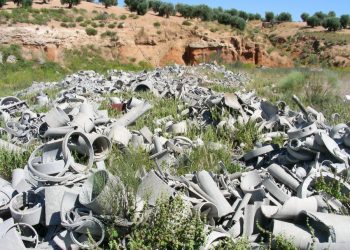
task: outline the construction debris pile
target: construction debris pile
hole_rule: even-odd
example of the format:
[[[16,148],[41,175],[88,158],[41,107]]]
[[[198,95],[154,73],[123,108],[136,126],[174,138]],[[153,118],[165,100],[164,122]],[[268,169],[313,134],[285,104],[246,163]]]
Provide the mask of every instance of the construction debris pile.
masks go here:
[[[276,235],[282,234],[291,239],[296,247],[302,249],[346,249],[350,241],[350,217],[346,215],[349,207],[348,201],[316,189],[318,179],[328,183],[338,183],[340,192],[347,198],[350,190],[347,180],[349,164],[350,140],[350,129],[347,124],[329,125],[322,114],[310,107],[304,107],[297,97],[292,97],[301,110],[293,111],[283,101],[273,104],[256,96],[254,92],[244,92],[244,85],[249,79],[245,74],[236,74],[214,65],[200,65],[199,70],[210,70],[223,75],[217,83],[226,86],[241,87],[241,91],[234,93],[218,93],[204,86],[211,81],[196,74],[198,68],[171,66],[149,72],[131,73],[120,71],[110,71],[107,78],[92,71],[85,71],[69,76],[57,83],[37,83],[13,97],[5,97],[0,100],[0,115],[4,125],[1,131],[0,146],[14,152],[22,152],[35,145],[26,165],[13,171],[11,183],[0,178],[0,237],[1,249],[71,249],[88,248],[93,241],[96,247],[106,242],[105,222],[116,219],[127,228],[135,222],[125,219],[129,205],[126,189],[119,177],[111,174],[106,168],[104,161],[111,152],[112,144],[125,149],[132,147],[146,150],[155,164],[154,170],[143,173],[136,195],[135,208],[141,219],[144,208],[156,207],[156,202],[161,196],[173,197],[179,194],[193,213],[199,213],[206,222],[208,235],[202,249],[211,249],[223,239],[235,240],[246,236],[254,249],[266,243],[265,229]],[[230,133],[235,131],[237,124],[245,125],[253,122],[261,135],[255,149],[244,153],[241,146],[232,149],[232,160],[241,165],[242,172],[230,174],[221,161],[221,173],[210,173],[204,170],[177,177],[174,170],[196,147],[224,147],[216,141],[207,146],[200,138],[186,138],[187,131],[193,126],[203,128],[210,126],[221,128]],[[117,94],[126,91],[133,92],[148,91],[160,98],[176,98],[182,102],[174,116],[162,117],[154,121],[157,128],[152,130],[146,126],[137,131],[128,129],[137,119],[152,111],[152,103],[135,97],[123,101]],[[112,108],[122,113],[118,118],[109,117],[107,110],[100,110],[99,106],[107,94]],[[36,103],[32,108],[19,98],[24,95],[35,95]],[[61,89],[56,98],[50,99],[44,92],[53,88]],[[36,107],[49,106],[49,112],[37,113],[32,110]],[[281,141],[280,145],[272,144],[277,139]],[[213,107],[221,115],[214,115]]]

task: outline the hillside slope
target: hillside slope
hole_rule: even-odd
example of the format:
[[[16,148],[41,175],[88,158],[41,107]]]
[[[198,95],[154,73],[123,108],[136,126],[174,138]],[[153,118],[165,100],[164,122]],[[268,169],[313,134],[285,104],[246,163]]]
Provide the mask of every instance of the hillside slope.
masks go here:
[[[198,20],[186,20],[179,16],[167,18],[160,17],[150,11],[144,16],[136,16],[123,7],[111,7],[107,9],[100,5],[83,1],[77,8],[70,10],[61,5],[59,0],[54,0],[47,4],[35,2],[32,10],[28,11],[16,9],[12,2],[7,3],[0,12],[0,44],[19,44],[22,48],[23,56],[27,59],[56,61],[64,64],[65,50],[87,48],[94,50],[107,59],[117,59],[124,63],[131,63],[146,62],[154,66],[162,66],[174,63],[181,64],[197,64],[204,61],[219,61],[231,63],[236,61],[270,67],[291,67],[296,64],[309,64],[322,63],[334,66],[350,67],[350,30],[330,34],[318,29],[307,28],[305,23],[286,23],[264,28],[262,23],[258,21],[250,22],[243,33],[230,27],[213,22],[202,22]],[[84,29],[94,27],[97,31],[97,35],[89,36]],[[317,49],[314,45],[316,41],[320,40]],[[329,38],[332,42],[325,41]]]

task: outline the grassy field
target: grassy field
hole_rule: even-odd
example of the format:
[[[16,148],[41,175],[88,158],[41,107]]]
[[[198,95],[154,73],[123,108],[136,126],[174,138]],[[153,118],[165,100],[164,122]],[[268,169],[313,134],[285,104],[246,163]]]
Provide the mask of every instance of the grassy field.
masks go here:
[[[248,90],[255,90],[258,95],[274,102],[282,100],[289,104],[293,109],[297,109],[291,98],[293,94],[298,95],[305,104],[323,112],[329,120],[333,113],[341,114],[341,120],[333,122],[350,121],[350,105],[345,105],[338,90],[343,83],[342,79],[350,78],[350,72],[345,70],[324,69],[320,71],[315,71],[308,69],[264,69],[248,67],[237,64],[226,66],[234,72],[246,72],[252,80],[244,87]],[[74,51],[67,51],[66,65],[62,66],[54,63],[41,63],[26,61],[21,58],[19,48],[15,46],[0,48],[5,56],[11,54],[16,55],[19,60],[16,64],[0,64],[0,80],[1,96],[11,95],[16,91],[29,86],[34,81],[56,81],[62,79],[65,75],[79,70],[90,69],[104,74],[109,69],[119,69],[136,71],[151,68],[147,64],[135,65],[124,65],[116,61],[106,61],[90,50]],[[229,133],[210,126],[204,129],[190,128],[186,136],[193,140],[200,137],[207,146],[209,142],[220,142],[224,147],[220,149],[213,149],[206,146],[193,149],[187,158],[182,159],[178,167],[173,169],[174,173],[178,175],[204,169],[215,172],[220,172],[219,162],[222,161],[230,173],[239,171],[241,167],[231,162],[233,150],[237,145],[243,145],[244,152],[252,149],[259,138],[259,134],[252,122],[245,126],[238,126],[235,132]],[[178,219],[184,206],[180,199],[173,203],[161,202],[154,223],[149,222],[148,226],[142,225],[134,226],[129,247],[133,249],[148,249],[161,248],[184,249],[184,243],[186,249],[197,249],[199,243],[203,242],[203,224],[195,215],[186,221],[179,221],[184,227],[174,228],[168,225],[164,227],[165,222]],[[106,162],[108,169],[114,174],[119,176],[125,184],[132,200],[139,183],[137,175],[142,168],[148,170],[155,168],[147,153],[141,150],[122,151],[115,147]],[[125,99],[135,96],[147,100],[152,103],[153,109],[129,128],[138,130],[146,125],[152,130],[156,127],[153,120],[173,114],[175,120],[182,119],[177,113],[178,100],[163,99],[157,98],[149,93],[134,93],[128,92],[118,95]],[[12,169],[24,166],[29,156],[28,153],[19,155],[10,153],[5,150],[0,150],[0,170],[4,178],[10,179]],[[103,247],[111,249],[120,249],[120,235],[116,225],[112,224],[108,226],[109,242]],[[227,241],[220,249],[247,249],[248,244],[246,239],[242,239],[236,244]],[[278,246],[287,249],[294,249],[287,239],[277,236],[273,236]],[[194,230],[182,237],[172,237],[174,230],[180,234],[182,230],[191,226]],[[233,92],[238,89],[214,85],[210,85],[212,89],[224,92]],[[106,101],[102,103],[101,110],[108,107],[108,96],[105,96]],[[111,117],[118,117],[120,113],[110,112]],[[208,73],[210,78],[223,77],[220,75],[212,75]],[[129,211],[130,220],[134,216],[133,211]],[[272,238],[271,233],[266,232],[267,237]],[[163,238],[158,238],[161,229]],[[28,97],[28,102],[32,98]]]

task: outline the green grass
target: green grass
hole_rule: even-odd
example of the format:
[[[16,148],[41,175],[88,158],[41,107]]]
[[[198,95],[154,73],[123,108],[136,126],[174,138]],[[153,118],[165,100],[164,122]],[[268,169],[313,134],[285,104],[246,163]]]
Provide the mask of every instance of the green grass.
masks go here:
[[[123,64],[116,60],[106,60],[100,55],[100,51],[92,48],[84,48],[80,51],[74,50],[69,50],[65,52],[65,65],[59,65],[58,63],[48,62],[41,64],[34,61],[28,61],[21,58],[21,52],[19,46],[15,45],[9,46],[0,46],[0,50],[3,54],[4,59],[6,59],[8,55],[15,55],[18,60],[16,64],[0,64],[0,97],[3,96],[11,95],[15,92],[21,90],[30,86],[33,81],[57,81],[65,77],[65,75],[76,72],[80,70],[94,70],[100,73],[105,73],[111,69],[118,69],[130,71],[139,71],[145,69],[151,69],[152,67],[146,63],[141,63],[137,65],[133,64]]]
[[[11,181],[12,171],[13,170],[17,168],[22,168],[26,165],[29,158],[31,151],[32,153],[31,149],[29,149],[23,153],[17,153],[11,152],[4,148],[0,148],[0,169],[1,177],[7,179],[5,180]]]

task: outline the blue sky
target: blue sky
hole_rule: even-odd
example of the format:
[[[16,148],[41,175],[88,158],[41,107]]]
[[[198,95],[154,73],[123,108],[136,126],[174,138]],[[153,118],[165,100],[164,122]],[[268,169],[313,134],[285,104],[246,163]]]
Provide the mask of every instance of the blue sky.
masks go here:
[[[225,0],[221,1],[205,0],[167,0],[167,2],[177,3],[198,4],[206,4],[212,7],[218,7],[220,6],[226,9],[233,8],[246,11],[248,12],[257,13],[264,15],[265,11],[272,11],[276,13],[279,13],[283,11],[287,11],[291,13],[293,17],[293,20],[300,20],[300,14],[303,12],[313,13],[317,11],[322,11],[327,13],[331,10],[333,10],[339,15],[346,14],[350,14],[350,0]],[[119,6],[123,6],[125,1],[119,0]]]

